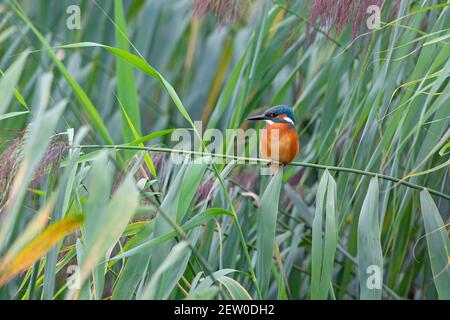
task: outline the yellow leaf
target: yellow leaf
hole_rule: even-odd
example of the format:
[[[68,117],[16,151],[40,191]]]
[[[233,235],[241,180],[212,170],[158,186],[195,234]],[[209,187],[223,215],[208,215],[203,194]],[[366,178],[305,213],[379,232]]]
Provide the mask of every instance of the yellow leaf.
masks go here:
[[[232,60],[233,52],[233,48],[232,41],[228,37],[224,44],[224,48],[217,67],[216,74],[209,92],[210,92],[202,115],[202,122],[206,124],[212,111],[218,96],[221,88],[225,80],[229,66]]]
[[[11,280],[15,276],[28,268],[37,261],[44,255],[61,239],[66,235],[79,227],[83,221],[83,217],[79,215],[75,216],[72,216],[52,224],[33,240],[19,253],[13,259],[3,259],[0,263],[0,287],[1,287]]]

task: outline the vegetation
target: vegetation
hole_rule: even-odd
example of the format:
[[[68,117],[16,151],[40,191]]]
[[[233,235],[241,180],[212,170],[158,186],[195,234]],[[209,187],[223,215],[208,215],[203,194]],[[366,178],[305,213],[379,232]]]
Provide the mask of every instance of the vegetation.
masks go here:
[[[450,144],[450,9],[447,1],[328,1],[272,0],[246,1],[204,0],[24,1],[6,0],[0,6],[0,299],[450,299],[450,242],[448,233],[450,206],[449,158]],[[280,103],[293,106],[301,148],[296,161],[278,170],[274,177],[259,174],[267,162],[245,163],[246,151],[234,156],[230,139],[224,140],[223,151],[211,155],[203,129],[248,129],[247,117]],[[203,141],[195,150],[181,150],[170,136],[184,128]],[[381,6],[381,28],[367,29],[368,5]],[[76,24],[77,7],[80,13],[80,28],[70,28]],[[173,161],[175,155],[186,159],[180,165]],[[194,125],[194,120],[202,120],[202,129]],[[213,162],[214,158],[227,159],[226,163]],[[203,162],[188,161],[194,156]]]

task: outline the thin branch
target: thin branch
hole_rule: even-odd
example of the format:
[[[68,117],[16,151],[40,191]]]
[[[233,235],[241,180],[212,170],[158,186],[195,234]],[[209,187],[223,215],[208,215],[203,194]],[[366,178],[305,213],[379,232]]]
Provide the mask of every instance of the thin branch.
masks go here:
[[[103,148],[121,150],[141,150],[158,152],[173,153],[186,154],[198,156],[208,156],[218,158],[234,160],[246,162],[253,162],[261,164],[267,164],[272,162],[277,163],[276,161],[253,157],[245,157],[232,155],[186,150],[157,147],[145,147],[122,145],[78,145],[71,148],[92,149],[98,149]],[[285,165],[314,168],[321,170],[326,170],[338,172],[347,172],[372,177],[376,177],[385,180],[392,181],[410,188],[422,191],[426,189],[432,194],[439,197],[450,201],[450,196],[439,191],[416,184],[408,182],[398,178],[383,174],[369,171],[345,167],[333,166],[304,162],[295,161]]]

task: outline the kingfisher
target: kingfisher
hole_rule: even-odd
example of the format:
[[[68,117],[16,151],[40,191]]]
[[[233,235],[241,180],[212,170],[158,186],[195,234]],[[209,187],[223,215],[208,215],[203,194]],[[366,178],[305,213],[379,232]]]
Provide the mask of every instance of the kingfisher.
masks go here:
[[[286,164],[291,162],[296,156],[299,150],[299,139],[294,125],[294,114],[291,107],[284,105],[279,105],[269,109],[263,114],[257,115],[247,118],[247,120],[263,120],[267,123],[261,133],[260,142],[260,154],[263,158],[271,161],[269,164],[272,175],[274,175],[280,164]]]

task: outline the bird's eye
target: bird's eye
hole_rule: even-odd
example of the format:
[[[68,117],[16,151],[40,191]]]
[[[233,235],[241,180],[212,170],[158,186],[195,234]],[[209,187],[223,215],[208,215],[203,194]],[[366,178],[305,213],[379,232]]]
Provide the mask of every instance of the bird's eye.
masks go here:
[[[269,113],[268,116],[269,117],[273,118],[274,116],[275,118],[275,114],[273,113]]]

